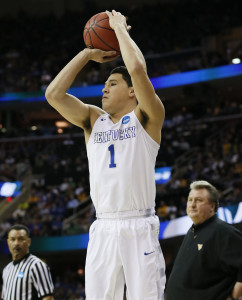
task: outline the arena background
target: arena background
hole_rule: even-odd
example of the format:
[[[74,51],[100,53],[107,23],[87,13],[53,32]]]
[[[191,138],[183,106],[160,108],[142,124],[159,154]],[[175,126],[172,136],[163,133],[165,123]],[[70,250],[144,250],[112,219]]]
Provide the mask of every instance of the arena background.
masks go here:
[[[149,74],[156,89],[166,108],[166,120],[162,131],[163,137],[156,165],[157,190],[156,209],[161,222],[160,243],[165,256],[168,277],[178,249],[185,233],[190,224],[185,213],[185,204],[189,183],[195,179],[205,179],[215,184],[220,191],[220,204],[219,217],[242,229],[242,194],[241,129],[242,103],[241,98],[242,60],[242,19],[238,1],[174,1],[118,1],[114,1],[42,0],[9,0],[2,4],[0,14],[0,190],[5,183],[16,183],[14,192],[0,195],[0,271],[10,261],[5,238],[6,231],[12,224],[23,223],[30,228],[32,236],[31,251],[50,264],[56,289],[55,299],[84,299],[84,270],[88,230],[96,215],[89,196],[87,161],[82,131],[67,122],[47,104],[44,98],[44,91],[50,81],[73,56],[84,47],[82,32],[86,21],[95,13],[114,8],[128,16],[128,22],[132,27],[131,34],[145,55]],[[101,87],[112,67],[123,63],[120,58],[115,64],[100,65],[90,62],[75,81],[72,92],[85,102],[100,105]]]

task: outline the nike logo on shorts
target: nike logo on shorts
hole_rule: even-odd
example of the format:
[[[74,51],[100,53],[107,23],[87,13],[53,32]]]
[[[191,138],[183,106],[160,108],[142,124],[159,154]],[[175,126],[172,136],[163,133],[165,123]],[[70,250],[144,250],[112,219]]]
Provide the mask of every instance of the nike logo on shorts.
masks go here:
[[[153,252],[144,252],[144,255],[148,255],[154,253],[156,251],[151,251]]]

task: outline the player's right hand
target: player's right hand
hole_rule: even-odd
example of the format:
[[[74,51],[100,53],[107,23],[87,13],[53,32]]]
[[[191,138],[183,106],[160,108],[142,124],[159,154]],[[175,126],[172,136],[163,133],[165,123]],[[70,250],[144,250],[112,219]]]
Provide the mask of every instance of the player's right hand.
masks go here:
[[[126,24],[128,23],[126,22],[128,18],[123,15],[119,12],[117,12],[114,10],[111,11],[113,12],[109,12],[107,9],[106,12],[106,13],[109,17],[109,21],[110,27],[114,29],[115,31],[115,26],[124,26],[128,32],[129,30],[130,32],[131,26]]]

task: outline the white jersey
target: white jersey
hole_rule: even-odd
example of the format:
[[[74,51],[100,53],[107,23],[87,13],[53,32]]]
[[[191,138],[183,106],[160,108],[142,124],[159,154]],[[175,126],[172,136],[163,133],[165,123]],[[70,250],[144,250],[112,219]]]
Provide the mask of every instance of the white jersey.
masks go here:
[[[134,111],[126,115],[114,125],[108,114],[104,114],[97,119],[95,123],[87,145],[87,154],[89,163],[90,181],[90,193],[97,213],[107,213],[142,210],[150,209],[155,207],[155,197],[156,193],[155,180],[155,171],[154,171],[156,159],[159,148],[159,144],[154,141],[145,130],[136,116]]]

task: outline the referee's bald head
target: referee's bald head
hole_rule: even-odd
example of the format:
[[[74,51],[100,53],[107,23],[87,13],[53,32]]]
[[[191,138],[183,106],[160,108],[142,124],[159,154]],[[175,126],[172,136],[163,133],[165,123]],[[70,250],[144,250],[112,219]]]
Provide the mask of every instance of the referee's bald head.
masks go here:
[[[19,224],[15,224],[17,225],[14,225],[8,229],[7,233],[7,237],[9,235],[10,231],[15,230],[23,230],[25,231],[27,236],[30,237],[30,232],[28,228],[29,227],[24,226],[26,225]]]

